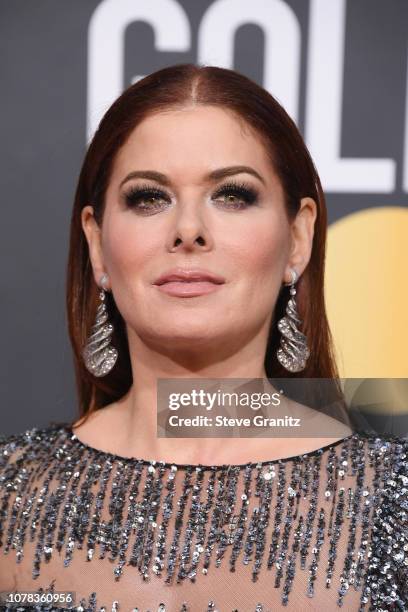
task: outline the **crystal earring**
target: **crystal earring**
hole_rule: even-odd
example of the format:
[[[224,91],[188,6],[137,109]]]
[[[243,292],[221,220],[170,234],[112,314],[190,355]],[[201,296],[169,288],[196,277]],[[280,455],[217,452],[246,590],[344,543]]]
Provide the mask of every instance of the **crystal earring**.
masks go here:
[[[290,293],[292,297],[289,300],[286,309],[286,315],[278,321],[277,327],[282,334],[281,345],[277,352],[277,357],[280,363],[290,372],[298,372],[305,369],[307,360],[310,355],[310,352],[307,346],[307,339],[305,335],[297,329],[296,325],[301,325],[302,321],[299,317],[295,300],[296,290],[294,286],[298,278],[296,270],[291,269],[292,279],[290,283],[285,283],[285,286],[290,286]]]
[[[100,303],[97,310],[95,322],[91,330],[91,333],[85,346],[82,353],[85,365],[89,372],[98,377],[102,377],[109,373],[115,364],[118,356],[118,351],[110,344],[110,340],[115,327],[110,323],[105,323],[108,319],[108,314],[106,308],[105,297],[106,283],[108,279],[107,274],[103,274],[100,280],[102,288],[99,294]]]

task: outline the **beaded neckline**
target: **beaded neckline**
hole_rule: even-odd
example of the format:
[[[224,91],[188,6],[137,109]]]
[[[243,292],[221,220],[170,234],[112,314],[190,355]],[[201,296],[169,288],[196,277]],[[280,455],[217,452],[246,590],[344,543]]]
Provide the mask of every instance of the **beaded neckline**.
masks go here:
[[[357,435],[355,431],[347,436],[328,444],[311,451],[287,457],[270,460],[237,464],[220,464],[216,465],[202,464],[182,464],[174,462],[167,462],[162,460],[152,459],[151,460],[139,458],[123,456],[96,448],[80,440],[76,434],[74,433],[70,424],[64,424],[60,426],[64,431],[76,445],[98,455],[109,459],[113,461],[120,461],[130,463],[135,463],[141,465],[154,465],[159,464],[164,467],[168,468],[175,467],[178,469],[192,469],[199,468],[202,470],[224,469],[228,467],[243,468],[249,467],[251,468],[260,467],[273,464],[279,464],[290,461],[299,460],[305,457],[312,457],[323,453],[324,451],[332,449],[340,444],[349,441]]]

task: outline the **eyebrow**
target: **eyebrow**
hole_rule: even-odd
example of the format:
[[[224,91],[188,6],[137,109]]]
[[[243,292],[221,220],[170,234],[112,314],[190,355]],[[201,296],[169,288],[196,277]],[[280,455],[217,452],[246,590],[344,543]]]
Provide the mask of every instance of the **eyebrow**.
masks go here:
[[[237,165],[239,166],[232,166],[218,169],[213,171],[206,175],[205,181],[213,181],[237,174],[242,173],[247,173],[257,177],[265,186],[265,181],[261,175],[256,170],[249,166]],[[165,174],[151,170],[141,170],[139,171],[134,171],[128,174],[121,182],[119,186],[120,187],[126,182],[135,178],[139,178],[150,179],[168,187],[171,185],[171,181]]]

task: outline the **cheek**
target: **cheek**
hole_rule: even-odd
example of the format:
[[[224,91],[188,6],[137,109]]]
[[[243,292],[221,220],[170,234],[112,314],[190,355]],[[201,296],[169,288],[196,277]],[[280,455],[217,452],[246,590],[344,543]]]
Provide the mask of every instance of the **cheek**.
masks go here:
[[[106,228],[103,237],[103,248],[105,264],[110,276],[115,298],[116,305],[124,320],[136,329],[140,322],[149,318],[151,308],[149,302],[150,295],[146,290],[146,281],[150,278],[148,273],[151,268],[151,262],[155,262],[159,249],[161,233],[138,223],[129,216],[112,215],[111,220],[107,219]]]
[[[263,223],[257,219],[255,223],[248,222],[240,231],[235,231],[232,235],[231,248],[238,266],[252,283],[266,283],[270,286],[280,286],[283,270],[286,263],[289,238],[289,228],[281,219],[268,216]]]
[[[115,219],[113,215],[110,220],[107,220],[106,229],[103,238],[103,249],[105,262],[113,281],[122,279],[128,282],[131,278],[134,284],[145,268],[146,262],[150,261],[157,252],[159,244],[160,232],[153,231],[147,227],[134,222],[131,218],[125,216]]]

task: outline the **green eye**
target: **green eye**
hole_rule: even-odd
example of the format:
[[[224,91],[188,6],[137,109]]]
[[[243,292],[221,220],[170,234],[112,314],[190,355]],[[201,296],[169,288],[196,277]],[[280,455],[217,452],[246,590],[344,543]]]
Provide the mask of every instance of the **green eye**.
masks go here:
[[[226,208],[239,209],[247,208],[249,206],[256,204],[258,197],[257,192],[250,186],[244,183],[236,184],[238,183],[229,183],[222,186],[214,195],[214,199],[218,199],[221,196],[225,196],[225,201]]]
[[[166,193],[160,190],[154,188],[136,187],[132,187],[125,195],[125,199],[127,207],[134,208],[143,212],[147,211],[148,212],[156,210],[163,207],[163,200],[167,203],[169,199]]]

